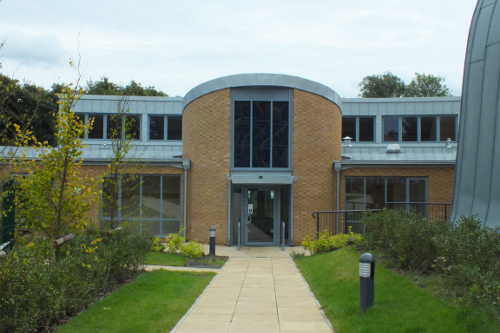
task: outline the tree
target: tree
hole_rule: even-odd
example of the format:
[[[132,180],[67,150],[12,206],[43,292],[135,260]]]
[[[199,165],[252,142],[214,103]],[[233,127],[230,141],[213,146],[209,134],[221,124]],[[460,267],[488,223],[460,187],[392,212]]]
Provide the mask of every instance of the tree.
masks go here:
[[[33,230],[50,239],[56,239],[72,232],[78,232],[86,227],[86,212],[90,210],[92,202],[99,198],[98,184],[102,180],[80,175],[80,168],[83,162],[81,158],[83,145],[80,137],[92,127],[91,122],[88,127],[80,121],[72,109],[75,102],[80,98],[82,90],[77,87],[73,89],[71,85],[64,90],[64,97],[59,103],[61,107],[56,121],[55,134],[57,148],[52,148],[43,143],[37,142],[33,149],[25,148],[28,139],[23,139],[20,143],[23,147],[14,170],[18,175],[17,179],[19,191],[16,201],[16,207],[17,213],[24,227]],[[14,125],[19,130],[20,126]],[[55,252],[58,258],[59,252]]]
[[[412,79],[411,83],[406,86],[405,97],[434,97],[451,96],[451,91],[444,83],[445,79],[438,76],[415,73],[415,77]]]
[[[85,90],[85,94],[104,95],[113,95],[136,96],[159,96],[168,97],[168,95],[162,91],[156,90],[154,86],[142,87],[141,83],[136,83],[133,79],[130,84],[124,87],[113,82],[108,79],[110,78],[104,76],[98,81],[94,81],[93,82],[91,78],[87,83]]]
[[[362,81],[359,84],[360,92],[359,96],[365,98],[380,98],[403,97],[405,94],[405,86],[404,82],[397,76],[391,73],[391,71],[388,71],[383,74],[372,75],[364,77]]]

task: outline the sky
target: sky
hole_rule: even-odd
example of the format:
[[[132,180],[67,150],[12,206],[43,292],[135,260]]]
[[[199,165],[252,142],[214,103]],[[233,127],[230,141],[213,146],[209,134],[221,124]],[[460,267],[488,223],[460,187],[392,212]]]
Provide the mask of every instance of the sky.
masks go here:
[[[416,72],[442,76],[455,97],[461,94],[465,52],[470,24],[477,0],[241,0],[237,1],[215,0],[207,1],[195,0],[98,0],[0,0],[0,41],[6,39],[5,45],[0,51],[1,73],[20,80],[25,79],[48,89],[54,82],[65,83],[75,82],[79,76],[77,67],[69,67],[69,58],[80,64],[81,81],[98,80],[104,75],[117,84],[125,85],[134,80],[145,86],[153,86],[172,96],[184,96],[189,90],[202,83],[226,75],[245,73],[275,73],[299,76],[327,85],[343,97],[358,97],[359,83],[366,76],[390,71],[409,83]]]

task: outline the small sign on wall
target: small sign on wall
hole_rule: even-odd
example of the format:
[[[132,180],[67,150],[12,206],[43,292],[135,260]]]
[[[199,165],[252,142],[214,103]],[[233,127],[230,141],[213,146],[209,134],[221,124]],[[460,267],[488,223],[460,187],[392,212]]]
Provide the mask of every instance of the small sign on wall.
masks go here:
[[[252,215],[253,213],[253,204],[248,204],[248,210],[247,214],[249,215]]]

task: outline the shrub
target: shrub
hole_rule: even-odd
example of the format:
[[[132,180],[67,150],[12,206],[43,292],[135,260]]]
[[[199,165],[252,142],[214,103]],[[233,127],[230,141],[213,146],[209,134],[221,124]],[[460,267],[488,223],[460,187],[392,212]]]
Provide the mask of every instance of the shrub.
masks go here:
[[[170,234],[165,238],[166,242],[167,252],[172,253],[178,253],[181,249],[182,245],[185,241],[185,239],[183,235],[185,228],[181,228],[178,234]]]
[[[306,236],[302,243],[301,243],[305,250],[310,250],[308,251],[312,254],[310,255],[332,251],[346,246],[351,242],[358,246],[363,244],[363,235],[352,233],[352,227],[349,227],[349,234],[338,234],[330,236],[329,232],[327,230],[319,233],[317,242],[312,240],[312,235],[310,234]]]
[[[96,297],[113,289],[115,285],[132,277],[143,268],[144,262],[153,242],[153,236],[148,234],[132,235],[123,231],[113,234],[106,243],[101,232],[96,232],[77,236],[68,244],[61,246],[61,257],[54,267],[49,267],[51,255],[49,242],[39,239],[24,245],[19,242],[0,262],[0,332],[30,332],[35,330],[50,331],[60,317],[77,314],[88,306]]]
[[[155,236],[153,240],[153,245],[152,243],[151,251],[158,252],[162,252],[164,249],[164,247],[162,243],[161,244],[161,239],[157,236]]]
[[[202,248],[201,244],[196,241],[191,241],[187,244],[181,246],[180,253],[184,256],[192,259],[196,259],[201,258],[204,254],[203,248]]]

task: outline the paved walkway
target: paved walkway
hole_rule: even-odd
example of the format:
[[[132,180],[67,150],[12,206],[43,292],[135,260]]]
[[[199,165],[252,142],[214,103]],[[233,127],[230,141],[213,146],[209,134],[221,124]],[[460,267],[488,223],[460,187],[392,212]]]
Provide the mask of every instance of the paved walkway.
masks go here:
[[[290,247],[284,252],[289,257],[281,256],[281,251],[262,248],[250,248],[244,255],[239,251],[243,257],[237,257],[233,255],[186,315],[172,331],[176,333],[197,332],[257,332],[261,333],[274,332],[333,332],[330,327],[294,263],[288,254]],[[279,252],[275,257],[259,258],[255,255],[264,255],[262,251]],[[222,251],[215,251],[219,255],[223,255]]]

